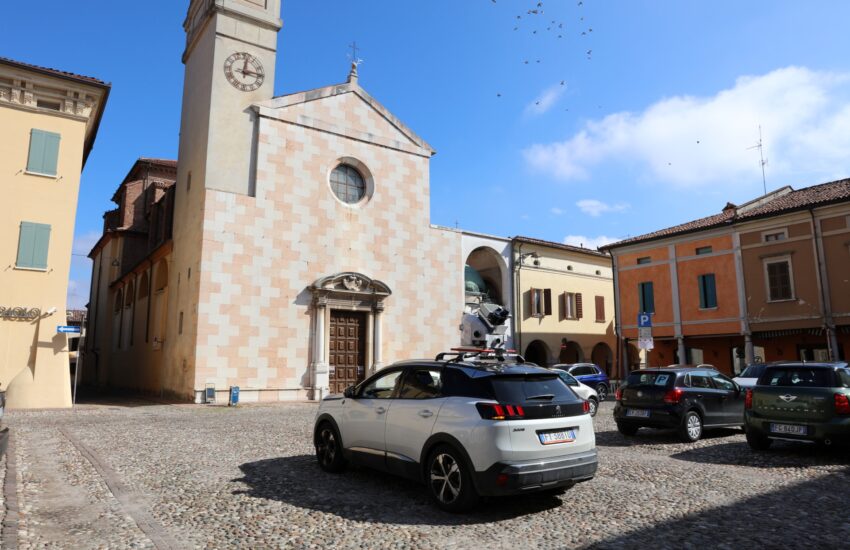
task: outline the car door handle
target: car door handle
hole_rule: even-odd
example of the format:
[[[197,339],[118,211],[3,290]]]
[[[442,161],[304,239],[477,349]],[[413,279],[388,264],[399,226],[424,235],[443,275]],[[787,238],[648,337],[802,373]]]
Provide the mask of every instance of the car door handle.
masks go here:
[[[376,408],[375,411],[378,414],[383,414],[386,412],[386,408],[385,408],[381,406]]]
[[[433,412],[429,410],[422,410],[418,413],[420,417],[427,418],[433,416]]]

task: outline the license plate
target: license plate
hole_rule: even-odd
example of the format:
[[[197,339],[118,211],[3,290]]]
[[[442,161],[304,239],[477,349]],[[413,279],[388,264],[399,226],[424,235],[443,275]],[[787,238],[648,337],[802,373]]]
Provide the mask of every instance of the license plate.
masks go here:
[[[626,414],[627,417],[636,417],[649,418],[651,413],[650,414],[650,410],[640,409],[627,409]]]
[[[561,430],[557,431],[540,433],[538,435],[541,444],[548,445],[562,443],[567,443],[575,441],[576,437],[575,434],[575,430]]]
[[[795,425],[782,424],[778,424],[772,423],[770,426],[771,433],[784,434],[796,435],[800,435],[804,436],[807,435],[807,426]]]

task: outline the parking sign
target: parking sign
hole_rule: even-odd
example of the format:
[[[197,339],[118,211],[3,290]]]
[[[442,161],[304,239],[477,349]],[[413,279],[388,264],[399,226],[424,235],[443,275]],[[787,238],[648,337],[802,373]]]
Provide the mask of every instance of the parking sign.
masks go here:
[[[649,313],[638,313],[638,328],[652,328],[651,314]]]

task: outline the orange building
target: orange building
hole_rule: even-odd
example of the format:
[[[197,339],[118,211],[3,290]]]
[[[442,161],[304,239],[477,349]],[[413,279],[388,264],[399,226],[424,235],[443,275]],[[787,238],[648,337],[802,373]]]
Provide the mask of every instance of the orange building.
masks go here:
[[[850,351],[850,252],[850,179],[797,190],[785,187],[740,206],[729,204],[718,214],[603,247],[613,256],[615,275],[616,317],[621,374],[642,364],[652,366],[706,362],[729,374],[737,374],[748,363],[786,359],[821,360],[845,358]],[[637,317],[642,312],[651,313],[654,348],[645,352],[639,352]]]

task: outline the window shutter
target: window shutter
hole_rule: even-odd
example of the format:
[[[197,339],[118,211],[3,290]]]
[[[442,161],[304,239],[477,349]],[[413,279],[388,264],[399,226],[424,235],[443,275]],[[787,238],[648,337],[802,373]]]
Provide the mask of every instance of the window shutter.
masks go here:
[[[563,321],[563,320],[567,319],[567,304],[568,296],[566,291],[559,296],[559,310],[560,308],[559,317],[559,321]]]
[[[49,245],[50,227],[49,225],[40,224],[28,222],[21,222],[19,240],[18,252],[16,266],[26,268],[43,269],[47,269],[47,257]]]
[[[711,274],[706,276],[706,283],[707,307],[713,308],[717,306],[716,283],[715,274]]]
[[[604,296],[595,296],[596,316],[596,322],[603,322],[606,320],[604,302]]]
[[[552,313],[551,289],[544,289],[544,315],[551,315]]]
[[[581,293],[576,293],[576,318],[579,319],[583,318],[583,302]]]
[[[699,292],[700,308],[704,310],[707,306],[707,283],[705,275],[698,275],[698,282]]]
[[[27,171],[42,174],[54,176],[57,174],[60,135],[55,133],[32,129],[31,136]]]
[[[646,283],[647,293],[647,312],[651,313],[655,313],[654,302],[654,293],[653,282],[648,282],[650,283]]]

